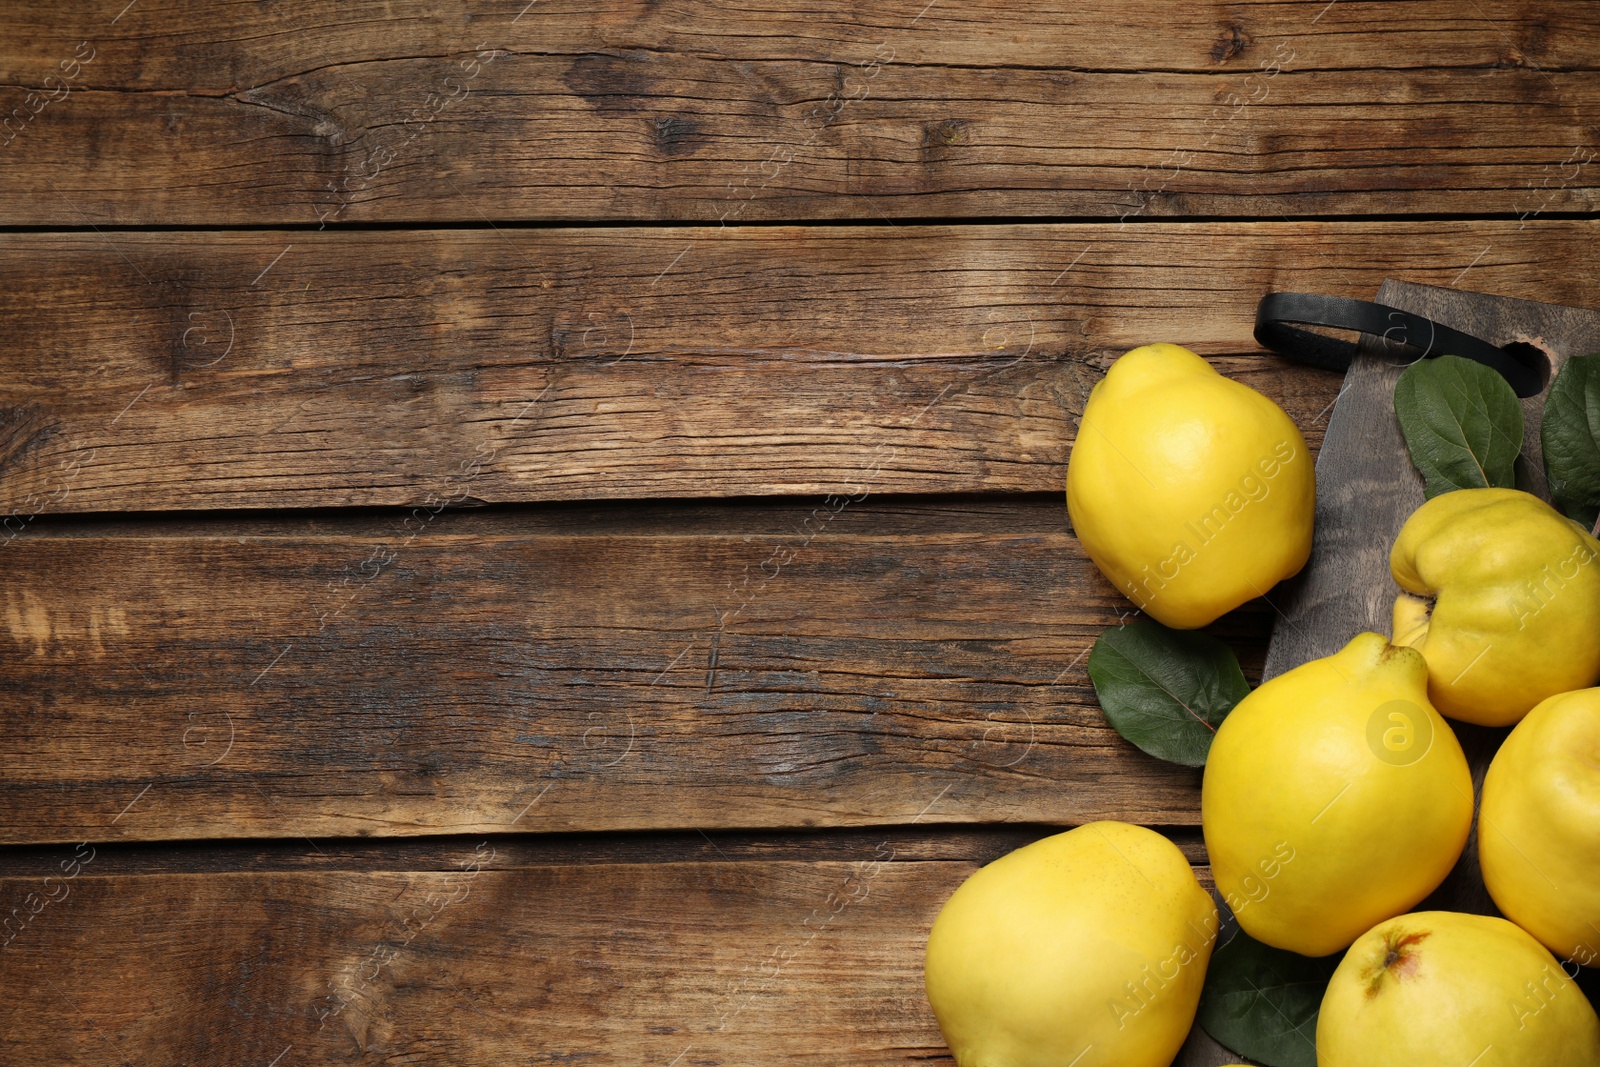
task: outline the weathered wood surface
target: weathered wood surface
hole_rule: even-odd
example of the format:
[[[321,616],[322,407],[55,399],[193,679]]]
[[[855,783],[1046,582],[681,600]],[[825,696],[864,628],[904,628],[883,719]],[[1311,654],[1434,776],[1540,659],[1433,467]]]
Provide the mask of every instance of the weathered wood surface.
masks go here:
[[[2,1063],[217,1063],[300,1064],[392,1061],[481,1065],[574,1061],[594,1064],[784,1062],[879,1064],[942,1059],[943,1044],[921,989],[921,945],[940,903],[975,865],[955,863],[869,863],[667,864],[440,873],[210,875],[202,878],[83,875],[66,884],[71,896],[41,913],[0,957],[12,1027],[0,1040]],[[43,886],[11,880],[0,884],[7,900]]]
[[[444,16],[425,3],[275,4],[209,11],[187,0],[142,0],[70,9],[36,0],[11,5],[2,45],[0,223],[55,226],[606,219],[739,220],[956,216],[1293,215],[1591,210],[1596,200],[1590,118],[1599,106],[1595,11],[1583,2],[1499,5],[1490,14],[1463,3],[1225,5],[988,3],[863,9],[837,1],[779,10],[615,0],[598,6],[474,2]]]
[[[36,842],[638,829],[1124,819],[1158,826],[1196,823],[1199,775],[1141,755],[1105,725],[1083,665],[1094,638],[1132,610],[1081,555],[1058,497],[1033,501],[928,503],[852,502],[571,514],[518,511],[321,520],[307,533],[246,521],[37,525],[7,545],[1,641],[7,710],[0,733],[9,768],[0,788],[0,842]],[[1271,618],[1258,608],[1234,615],[1222,630],[1257,664]]]
[[[1179,339],[1284,404],[1318,447],[1338,380],[1259,356],[1248,336],[1255,299],[1270,287],[1368,296],[1384,276],[1595,306],[1596,224],[1553,217],[1593,209],[1600,15],[1591,3],[1168,5],[1151,0],[755,8],[701,3],[275,3],[224,8],[171,0],[68,6],[11,3],[0,43],[0,226],[75,227],[78,233],[0,233],[0,506],[5,512],[0,741],[0,862],[0,1063],[648,1062],[949,1062],[920,988],[923,939],[939,903],[977,865],[1060,825],[1106,816],[1193,827],[1199,776],[1143,758],[1104,727],[1080,657],[1126,607],[1081,558],[1058,498],[1076,410],[1108,358],[1149,339]],[[197,509],[786,495],[806,501],[205,517]],[[1102,225],[529,229],[495,223],[930,219],[1076,216]],[[1256,675],[1272,615],[1254,604],[1222,627]],[[1492,213],[1501,221],[1305,223],[1280,217]],[[313,231],[361,223],[463,223],[473,230]],[[1050,493],[1011,501],[886,498],[886,493]],[[151,233],[115,226],[287,226],[296,230]],[[1233,1062],[1197,1032],[1182,1067]],[[1270,223],[1150,223],[1220,214]],[[81,839],[96,859],[59,879]]]
[[[7,995],[0,1064],[275,1063],[280,1066],[393,1060],[460,1065],[574,1061],[598,1064],[804,1062],[858,1064],[950,1062],[922,990],[922,945],[937,910],[962,879],[1000,852],[982,840],[942,845],[903,834],[882,836],[846,858],[760,859],[698,847],[640,863],[550,861],[497,840],[460,844],[423,870],[248,870],[199,876],[122,870],[108,877],[94,846],[67,846],[0,880],[0,902],[24,916],[8,926],[0,973]]]
[[[1134,345],[1165,338],[1189,344],[1284,405],[1316,444],[1339,379],[1261,355],[1250,338],[1255,300],[1271,287],[1369,296],[1388,269],[1421,281],[1600,304],[1600,229],[1591,221],[1505,222],[1186,224],[853,228],[627,229],[481,231],[11,234],[0,237],[0,315],[9,343],[0,371],[0,502],[6,512],[147,510],[626,497],[833,493],[870,483],[873,492],[1058,491],[1077,411],[1105,361]]]
[[[442,56],[510,35],[548,55],[586,55],[598,48],[647,49],[748,61],[803,60],[846,62],[848,49],[871,46],[913,21],[918,30],[895,42],[900,60],[935,65],[1016,65],[1084,70],[1205,72],[1252,69],[1262,53],[1283,40],[1300,51],[1339,59],[1322,67],[1543,69],[1550,72],[1600,69],[1600,15],[1584,0],[1512,0],[1477,14],[1463,0],[1412,0],[1401,11],[1384,4],[1290,0],[1252,5],[1245,16],[1237,6],[1206,0],[1176,8],[1159,0],[1091,0],[1065,5],[1043,0],[963,5],[918,2],[869,8],[844,0],[754,5],[715,0],[668,3],[608,0],[579,4],[554,0],[465,0],[448,6],[424,0],[308,0],[235,12],[185,0],[142,0],[124,13],[121,3],[60,8],[35,0],[13,0],[7,7],[12,31],[0,51],[7,69],[32,86],[57,71],[53,44],[87,39],[121,46],[104,52],[92,63],[103,83],[152,90],[178,83],[215,92],[273,81],[324,63],[350,66],[422,55]]]

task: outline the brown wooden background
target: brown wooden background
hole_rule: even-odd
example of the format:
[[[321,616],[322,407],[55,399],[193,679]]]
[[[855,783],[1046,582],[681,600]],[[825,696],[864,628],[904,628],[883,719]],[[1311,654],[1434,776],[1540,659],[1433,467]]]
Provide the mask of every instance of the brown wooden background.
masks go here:
[[[1249,336],[1255,301],[1270,288],[1371,296],[1385,277],[1577,305],[1600,306],[1596,157],[1600,12],[1585,2],[1000,3],[422,2],[116,0],[70,5],[14,0],[0,11],[0,634],[0,941],[0,1063],[903,1064],[945,1056],[921,990],[921,946],[940,903],[977,865],[1054,829],[1110,817],[1162,828],[1200,864],[1198,774],[1155,764],[1104,727],[1083,664],[1092,640],[1129,611],[1078,550],[1059,494],[1078,411],[1108,360],[1147,340],[1183,342],[1286,406],[1316,447],[1340,381],[1264,357]],[[1258,673],[1273,610],[1258,602],[1215,626]]]

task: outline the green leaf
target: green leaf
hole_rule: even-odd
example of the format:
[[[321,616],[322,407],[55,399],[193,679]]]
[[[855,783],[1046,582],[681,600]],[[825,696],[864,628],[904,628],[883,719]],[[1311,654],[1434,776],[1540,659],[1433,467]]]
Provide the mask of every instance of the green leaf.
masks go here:
[[[1455,489],[1491,487],[1515,488],[1514,463],[1521,450],[1523,427],[1522,407],[1510,385],[1495,370],[1458,356],[1445,355],[1415,362],[1401,376],[1395,388],[1394,405],[1412,460],[1425,479],[1427,499]]]
[[[1209,1036],[1234,1052],[1272,1067],[1316,1067],[1315,1031],[1322,997],[1341,956],[1310,958],[1262,944],[1240,931],[1214,954],[1208,969],[1196,1018]]]
[[[1216,727],[1250,691],[1235,656],[1221,641],[1202,633],[1171,630],[1151,620],[1142,620],[1104,632],[1097,641],[1088,659],[1088,671],[1106,718],[1121,736],[1154,757],[1191,767],[1204,766]]]
[[[1570,359],[1556,377],[1548,395],[1541,430],[1542,447],[1553,500],[1568,516],[1592,528],[1600,508],[1600,354]]]

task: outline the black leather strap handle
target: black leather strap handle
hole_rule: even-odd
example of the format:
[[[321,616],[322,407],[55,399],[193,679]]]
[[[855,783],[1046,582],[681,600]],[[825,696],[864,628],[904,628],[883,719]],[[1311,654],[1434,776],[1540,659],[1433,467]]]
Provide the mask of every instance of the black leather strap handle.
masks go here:
[[[1265,295],[1259,303],[1254,336],[1266,348],[1302,363],[1341,372],[1349,368],[1356,352],[1356,344],[1321,335],[1289,324],[1322,326],[1365,333],[1384,340],[1386,350],[1403,364],[1441,354],[1457,355],[1484,364],[1502,375],[1520,398],[1537,395],[1545,386],[1543,373],[1502,349],[1487,342],[1412,313],[1376,303],[1316,294],[1276,292]]]

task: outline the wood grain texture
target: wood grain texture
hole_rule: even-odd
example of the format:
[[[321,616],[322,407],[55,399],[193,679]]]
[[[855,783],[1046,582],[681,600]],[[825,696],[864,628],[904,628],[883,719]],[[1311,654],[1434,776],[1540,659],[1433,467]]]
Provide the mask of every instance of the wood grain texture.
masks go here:
[[[1585,3],[1498,5],[1490,16],[1470,2],[1199,4],[1182,11],[1155,3],[924,5],[859,10],[838,1],[776,9],[614,1],[596,7],[471,3],[443,16],[424,3],[272,4],[211,12],[189,0],[144,0],[119,15],[93,7],[70,13],[36,1],[10,5],[7,41],[0,49],[0,148],[11,179],[0,185],[0,223],[54,226],[527,220],[783,220],[953,216],[1296,215],[1591,210],[1595,202],[1591,119],[1596,110],[1597,18]]]
[[[388,529],[277,535],[241,521],[169,534],[32,529],[7,545],[1,640],[10,713],[0,720],[0,745],[11,767],[0,789],[0,842],[34,842],[999,822],[1070,824],[1105,817],[1165,826],[1197,822],[1199,774],[1139,754],[1105,725],[1083,663],[1095,636],[1132,610],[1082,556],[1057,497],[1035,501],[898,504],[876,512],[868,501],[727,510],[716,534],[676,529],[669,511],[642,532],[621,533],[603,523],[546,530],[525,514],[388,517]],[[1220,629],[1257,665],[1271,619],[1257,606],[1231,616]]]
[[[329,64],[349,66],[421,55],[443,56],[509,35],[550,55],[585,55],[598,48],[650,49],[755,62],[781,59],[844,62],[850,49],[870,49],[888,34],[916,25],[895,43],[901,59],[935,65],[972,66],[987,55],[998,68],[1011,65],[1136,73],[1150,69],[1198,73],[1252,69],[1261,54],[1282,40],[1307,55],[1307,69],[1388,68],[1534,68],[1555,72],[1600,69],[1600,16],[1583,0],[1514,0],[1481,14],[1459,0],[1414,0],[1401,11],[1380,3],[1283,0],[1240,8],[1208,0],[1176,8],[1156,0],[1093,0],[1067,5],[1042,0],[958,5],[915,3],[867,8],[842,0],[756,4],[709,0],[673,2],[543,0],[532,9],[514,0],[467,0],[447,6],[423,0],[272,2],[255,10],[228,11],[186,0],[145,0],[113,21],[120,8],[53,7],[38,0],[12,0],[0,60],[21,84],[37,85],[58,69],[54,46],[86,39],[108,45],[91,65],[105,83],[153,91],[180,85],[229,92]]]
[[[461,849],[453,871],[100,876],[93,861],[0,880],[0,902],[23,904],[30,894],[57,894],[1,950],[0,1064],[249,1063],[282,1067],[330,1063],[492,1064],[577,1062],[599,1064],[951,1063],[923,993],[922,956],[928,928],[943,902],[977,862],[903,860],[887,838],[856,861],[714,861],[495,867],[493,844]]]
[[[1051,225],[973,227],[512,230],[484,231],[13,234],[0,237],[0,312],[13,346],[0,366],[0,507],[11,513],[182,509],[852,492],[1058,491],[1077,411],[1104,364],[1129,347],[1163,338],[1187,343],[1285,406],[1316,445],[1339,381],[1261,354],[1250,337],[1256,300],[1270,288],[1369,296],[1388,269],[1424,281],[1600,305],[1600,245],[1595,222],[1505,222]]]
[[[418,1064],[591,1063],[877,1063],[948,1059],[921,988],[921,948],[936,910],[974,866],[960,863],[882,863],[665,864],[442,873],[210,875],[203,878],[82,876],[65,884],[71,895],[40,914],[0,958],[9,996],[0,1063],[69,1062],[79,1064],[218,1062],[294,1065],[404,1060]],[[0,883],[7,899],[37,887]]]

